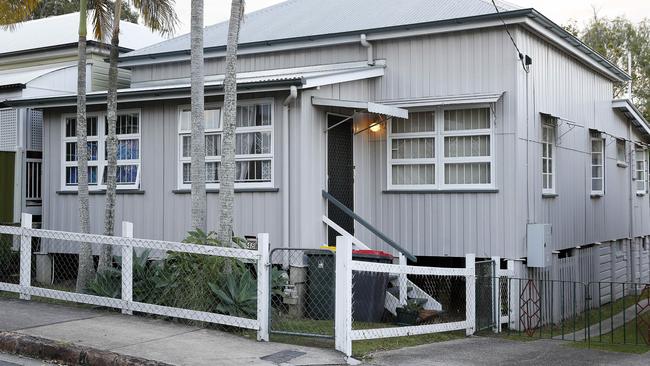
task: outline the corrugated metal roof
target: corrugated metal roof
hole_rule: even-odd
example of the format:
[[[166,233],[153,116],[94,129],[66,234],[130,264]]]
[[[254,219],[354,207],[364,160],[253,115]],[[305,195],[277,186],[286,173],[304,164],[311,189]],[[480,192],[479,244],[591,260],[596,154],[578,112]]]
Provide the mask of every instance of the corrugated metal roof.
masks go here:
[[[240,44],[253,43],[275,40],[314,36],[431,22],[496,13],[490,0],[316,0],[290,0],[246,15],[240,31]],[[190,49],[190,35],[186,34],[127,54],[124,57],[183,51]],[[204,37],[205,48],[225,46],[228,26],[228,22],[223,22],[205,28]],[[511,11],[519,8],[502,1],[497,1],[500,11]]]
[[[67,14],[19,23],[14,30],[0,29],[0,55],[7,53],[12,53],[79,42],[78,41],[79,12]],[[120,25],[120,46],[129,49],[138,49],[161,41],[165,39],[157,33],[153,33],[144,26],[123,21]],[[89,30],[87,39],[97,41],[93,35]],[[91,29],[91,19],[89,19],[89,29]]]

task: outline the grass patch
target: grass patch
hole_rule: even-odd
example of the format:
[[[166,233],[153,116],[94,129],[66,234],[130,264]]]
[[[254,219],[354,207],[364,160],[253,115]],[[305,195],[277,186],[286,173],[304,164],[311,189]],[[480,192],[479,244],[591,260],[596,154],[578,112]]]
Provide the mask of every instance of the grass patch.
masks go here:
[[[589,343],[585,342],[581,342],[575,347],[597,349],[616,352],[634,353],[641,354],[650,351],[650,347],[646,344],[646,340],[643,335],[645,334],[648,337],[649,330],[646,325],[645,330],[643,324],[650,324],[650,313],[647,312],[640,315],[639,319],[634,319],[615,329],[611,332],[600,336],[592,336]]]

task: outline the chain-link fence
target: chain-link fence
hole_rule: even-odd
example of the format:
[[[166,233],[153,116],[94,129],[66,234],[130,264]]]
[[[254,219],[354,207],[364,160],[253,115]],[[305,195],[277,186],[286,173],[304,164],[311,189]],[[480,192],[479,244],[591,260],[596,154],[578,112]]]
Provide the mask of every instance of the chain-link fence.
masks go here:
[[[335,252],[328,250],[312,250],[279,248],[273,250],[270,256],[271,268],[271,302],[270,329],[271,333],[280,334],[329,338],[334,338],[335,300]]]
[[[219,246],[214,234],[191,233],[186,242],[171,242],[131,238],[132,227],[126,224],[125,237],[117,237],[16,227],[0,226],[0,290],[18,293],[24,298],[34,296],[119,309],[125,312],[176,318],[261,331],[265,331],[265,319],[268,312],[268,235],[262,233],[257,239],[260,250],[253,250]]]

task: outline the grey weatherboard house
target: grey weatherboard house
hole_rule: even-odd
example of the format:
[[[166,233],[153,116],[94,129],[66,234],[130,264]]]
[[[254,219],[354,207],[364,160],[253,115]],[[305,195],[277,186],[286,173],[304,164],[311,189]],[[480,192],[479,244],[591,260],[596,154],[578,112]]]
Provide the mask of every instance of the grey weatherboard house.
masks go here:
[[[613,100],[613,84],[627,81],[630,77],[535,10],[518,8],[499,1],[500,17],[489,0],[409,0],[291,0],[247,15],[241,31],[238,67],[239,98],[237,146],[236,235],[270,232],[272,246],[315,248],[332,240],[326,221],[348,231],[369,247],[395,252],[380,239],[324,200],[322,191],[328,191],[373,226],[427,264],[460,264],[465,253],[528,260],[520,271],[553,273],[561,258],[579,257],[567,280],[649,280],[650,201],[648,191],[648,150],[650,128],[629,100]],[[189,162],[189,34],[122,55],[119,67],[131,70],[131,88],[119,90],[120,121],[119,184],[116,220],[134,221],[135,237],[181,240],[190,227]],[[44,162],[43,227],[71,231],[78,230],[75,161],[70,157],[76,97],[70,95],[12,100],[8,104],[42,108],[44,115]],[[205,28],[206,134],[209,227],[218,223],[218,173],[226,22]],[[96,184],[91,189],[91,231],[101,233],[103,212],[103,120],[106,92],[88,93],[89,115],[96,125],[97,157],[90,165]],[[504,22],[524,57],[521,61],[507,33]]]

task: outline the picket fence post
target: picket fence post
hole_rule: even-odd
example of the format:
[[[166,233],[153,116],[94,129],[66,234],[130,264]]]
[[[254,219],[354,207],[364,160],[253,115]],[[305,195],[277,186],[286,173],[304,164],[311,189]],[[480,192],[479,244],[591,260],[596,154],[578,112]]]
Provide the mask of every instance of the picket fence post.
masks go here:
[[[502,328],[501,319],[501,296],[500,277],[501,267],[500,269],[501,259],[499,256],[492,256],[491,259],[493,262],[492,289],[492,305],[494,321],[493,332],[500,333]]]
[[[133,277],[133,247],[129,240],[125,245],[121,247],[122,261],[121,265],[122,291],[122,299],[124,303],[121,314],[132,315],[131,305],[132,301]],[[124,221],[122,223],[122,238],[133,238],[133,223]]]
[[[349,357],[352,355],[352,341],[350,335],[352,328],[352,272],[351,268],[352,256],[352,240],[348,237],[338,236],[336,239],[336,266],[335,289],[335,297],[336,301],[335,308],[335,348]]]
[[[270,250],[269,233],[259,233],[257,236],[257,241],[259,256],[257,267],[257,318],[259,325],[257,336],[258,341],[269,341],[269,309],[271,293],[270,271],[271,267],[269,255]]]
[[[22,232],[20,246],[20,276],[19,281],[21,290],[20,295],[20,299],[25,300],[30,300],[31,297],[27,291],[31,285],[31,264],[32,248],[31,244],[32,240],[31,236],[26,234],[24,229],[32,229],[32,215],[27,213],[22,213],[21,220],[21,224]]]
[[[475,315],[476,293],[475,288],[476,284],[475,267],[475,254],[466,254],[466,258],[465,263],[468,273],[466,277],[466,335],[469,336],[474,334],[475,330]]]

